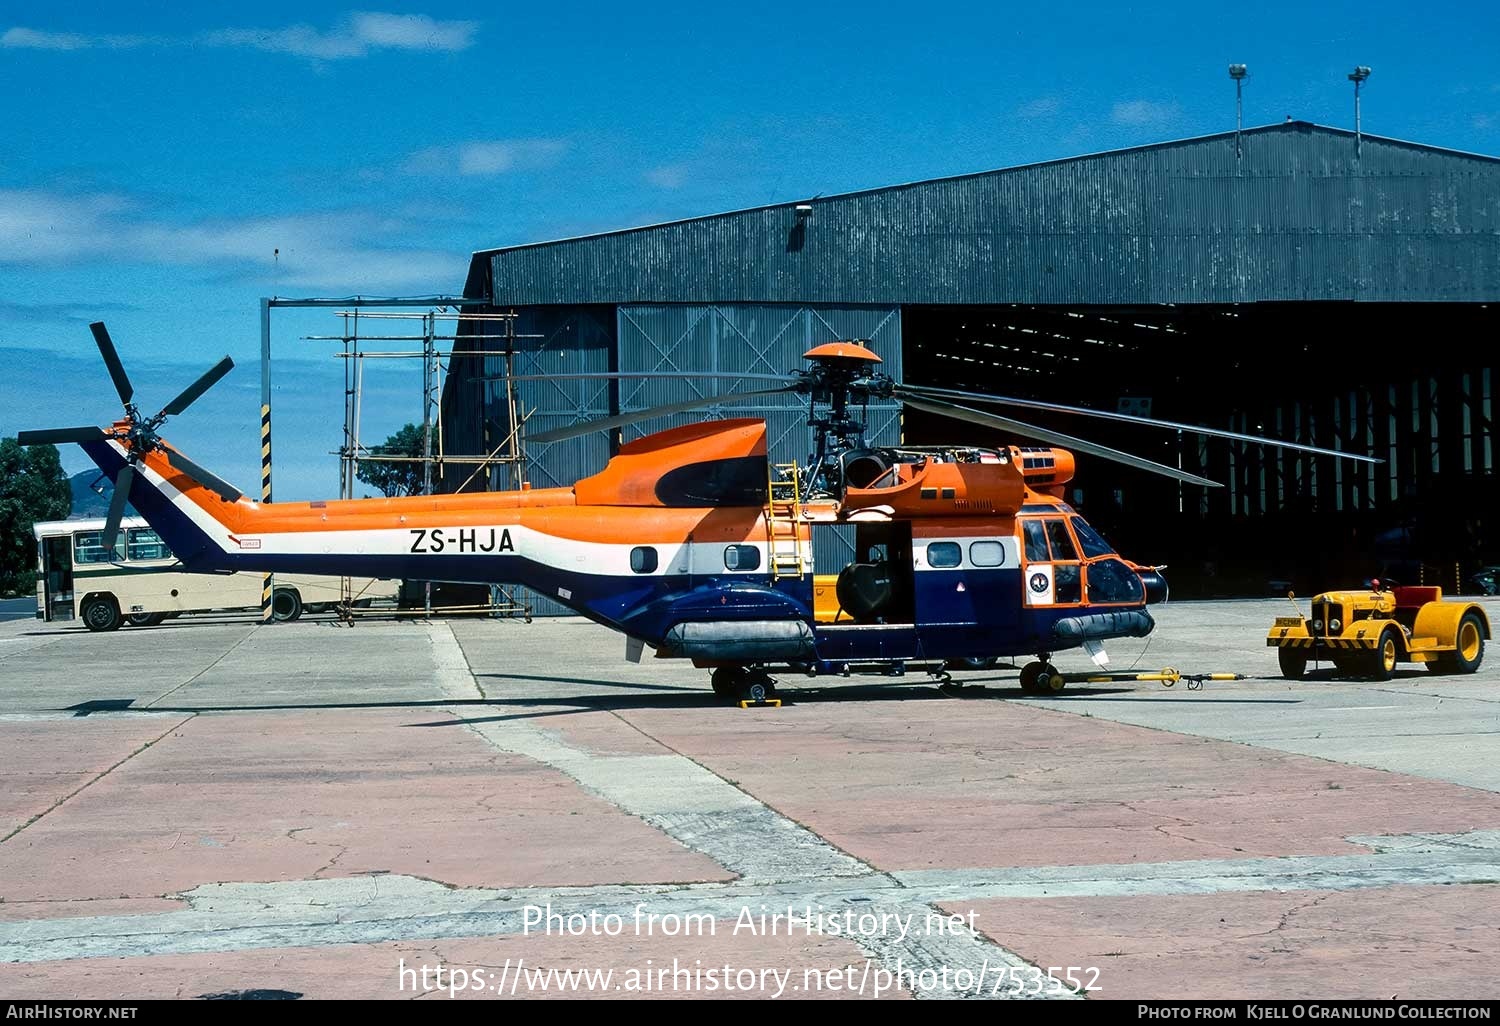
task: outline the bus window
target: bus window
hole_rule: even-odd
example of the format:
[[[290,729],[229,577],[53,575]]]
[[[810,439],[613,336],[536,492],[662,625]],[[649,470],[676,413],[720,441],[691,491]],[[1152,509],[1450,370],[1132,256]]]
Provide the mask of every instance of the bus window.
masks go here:
[[[1037,520],[1025,520],[1023,523],[1025,535],[1025,554],[1027,562],[1045,562],[1050,559],[1045,532],[1042,522]]]
[[[102,546],[102,532],[80,532],[74,536],[74,565],[100,563],[107,563],[111,561],[111,553]]]
[[[149,528],[133,528],[128,531],[127,540],[127,559],[132,561],[141,560],[158,560],[171,558],[172,554],[154,530]]]
[[[1047,535],[1050,542],[1054,560],[1061,561],[1073,561],[1079,559],[1064,521],[1060,519],[1049,519],[1045,521]]]
[[[1086,558],[1093,558],[1113,554],[1113,550],[1106,540],[1080,517],[1074,517],[1072,523],[1073,529],[1083,553]]]

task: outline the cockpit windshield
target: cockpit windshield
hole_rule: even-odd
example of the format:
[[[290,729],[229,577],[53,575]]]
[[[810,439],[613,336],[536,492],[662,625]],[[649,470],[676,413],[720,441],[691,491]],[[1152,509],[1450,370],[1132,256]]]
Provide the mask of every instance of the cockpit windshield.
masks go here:
[[[1079,516],[1074,516],[1072,520],[1073,530],[1085,558],[1091,558],[1113,554],[1114,550],[1104,538],[1100,535]]]

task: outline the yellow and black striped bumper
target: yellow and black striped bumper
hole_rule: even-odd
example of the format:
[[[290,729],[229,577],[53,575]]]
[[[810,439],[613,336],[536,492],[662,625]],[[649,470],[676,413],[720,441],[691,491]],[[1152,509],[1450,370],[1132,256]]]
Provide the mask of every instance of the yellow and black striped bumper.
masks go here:
[[[1378,638],[1317,638],[1302,636],[1274,637],[1267,638],[1267,647],[1280,647],[1306,649],[1322,648],[1332,650],[1374,650],[1378,644]]]

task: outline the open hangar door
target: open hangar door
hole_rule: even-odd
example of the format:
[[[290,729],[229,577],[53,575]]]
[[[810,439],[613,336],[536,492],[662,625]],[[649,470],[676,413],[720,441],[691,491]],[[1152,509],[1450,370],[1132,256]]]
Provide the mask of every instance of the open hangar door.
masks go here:
[[[1500,335],[1500,312],[1488,304],[1397,304],[1296,302],[1181,306],[904,306],[905,365],[909,382],[1169,419],[1375,456],[1384,464],[1359,463],[1061,413],[1008,409],[1008,415],[1201,474],[1226,486],[1199,489],[1083,454],[1067,495],[1130,559],[1167,565],[1176,595],[1262,595],[1357,584],[1372,574],[1472,591],[1469,579],[1481,566],[1500,562],[1500,492],[1494,475],[1494,338]],[[1028,444],[986,429],[907,409],[903,430],[908,443],[980,442]]]

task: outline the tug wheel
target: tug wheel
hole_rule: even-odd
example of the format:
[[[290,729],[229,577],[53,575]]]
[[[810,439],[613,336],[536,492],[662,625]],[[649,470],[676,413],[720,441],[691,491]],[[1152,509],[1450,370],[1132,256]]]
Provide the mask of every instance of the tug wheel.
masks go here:
[[[1429,670],[1440,673],[1469,674],[1477,671],[1482,661],[1485,646],[1483,626],[1478,614],[1469,611],[1460,621],[1456,636],[1456,650],[1451,653],[1444,653],[1437,661],[1426,664]]]
[[[1304,651],[1288,647],[1279,647],[1278,652],[1278,662],[1283,678],[1290,680],[1300,680],[1304,678],[1308,662],[1308,656]]]
[[[1397,628],[1388,626],[1381,631],[1375,649],[1364,656],[1364,675],[1376,681],[1390,681],[1399,659],[1400,647]]]

